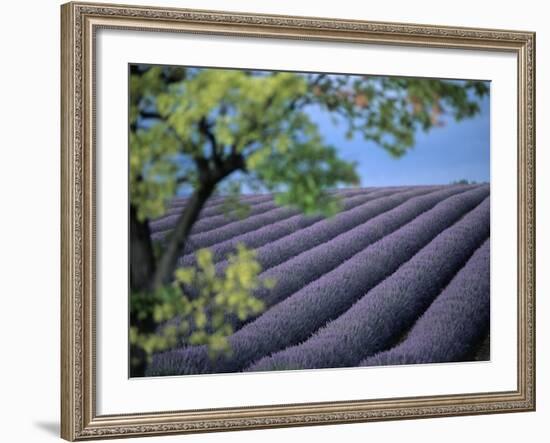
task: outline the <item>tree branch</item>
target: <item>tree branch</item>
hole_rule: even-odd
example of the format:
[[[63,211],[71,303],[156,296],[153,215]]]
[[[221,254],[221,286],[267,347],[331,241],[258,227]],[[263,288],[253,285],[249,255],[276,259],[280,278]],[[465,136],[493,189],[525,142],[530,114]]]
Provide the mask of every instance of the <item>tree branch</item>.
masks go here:
[[[194,192],[189,200],[172,233],[168,244],[158,263],[157,268],[152,280],[150,289],[156,290],[168,283],[172,280],[178,257],[180,252],[184,250],[187,238],[205,203],[212,193],[216,184],[212,182],[202,183]]]
[[[155,270],[155,261],[151,239],[151,234],[148,221],[139,221],[137,214],[137,208],[132,204],[130,204],[130,235],[132,247],[130,249],[130,284],[133,291],[141,291],[147,288],[150,280],[154,274]]]
[[[298,106],[301,99],[302,101],[301,105],[309,104],[312,101],[307,98],[307,94],[303,96],[298,96],[293,99],[290,103],[288,107],[289,111],[295,110]],[[317,75],[317,76],[309,85],[310,90],[316,86],[318,86],[321,81],[321,80],[325,78],[327,74],[321,73]]]
[[[202,117],[199,122],[199,131],[206,137],[209,142],[211,146],[212,154],[212,158],[216,166],[219,167],[221,164],[222,160],[220,155],[217,141],[214,135],[211,130],[212,125],[208,123],[206,117]]]
[[[194,160],[199,171],[199,179],[200,183],[189,200],[172,233],[168,244],[163,254],[158,263],[157,268],[152,280],[150,289],[155,290],[168,283],[172,280],[174,271],[176,267],[179,254],[185,250],[185,246],[192,227],[196,221],[204,205],[215,189],[218,183],[233,172],[239,169],[244,170],[245,166],[244,157],[239,153],[229,156],[213,169],[209,168],[209,163],[207,159],[201,156],[196,156]]]
[[[156,111],[153,111],[140,109],[139,112],[139,113],[142,118],[151,119],[157,119],[161,120],[165,119]]]

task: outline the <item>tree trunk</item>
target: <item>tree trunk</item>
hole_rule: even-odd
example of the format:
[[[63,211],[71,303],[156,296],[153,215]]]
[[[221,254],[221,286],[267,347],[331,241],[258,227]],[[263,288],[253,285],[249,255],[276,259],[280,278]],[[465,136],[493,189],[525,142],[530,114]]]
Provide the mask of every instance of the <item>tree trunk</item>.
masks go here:
[[[188,236],[204,205],[214,190],[216,183],[210,181],[201,184],[195,191],[190,198],[183,213],[180,217],[175,228],[171,234],[170,240],[159,262],[155,273],[151,283],[150,289],[155,290],[172,280],[178,257],[184,249]]]
[[[137,216],[137,209],[134,205],[130,205],[130,286],[132,291],[142,291],[148,288],[155,272],[155,260],[148,221],[140,221]]]

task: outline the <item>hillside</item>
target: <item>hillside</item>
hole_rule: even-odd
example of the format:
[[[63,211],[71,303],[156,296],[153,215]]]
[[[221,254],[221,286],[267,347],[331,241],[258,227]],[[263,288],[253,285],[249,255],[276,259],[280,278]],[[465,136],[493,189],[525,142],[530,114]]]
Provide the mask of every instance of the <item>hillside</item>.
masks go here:
[[[250,213],[245,219],[235,219],[224,214],[223,198],[212,198],[192,230],[188,248],[179,260],[181,265],[192,265],[196,249],[207,247],[213,252],[218,272],[226,267],[224,259],[239,241],[256,250],[263,271],[261,276],[276,280],[275,288],[258,290],[256,294],[268,307],[257,318],[244,322],[229,317],[236,331],[229,339],[233,354],[210,359],[204,346],[190,346],[156,355],[147,375],[167,375],[269,370],[301,369],[481,360],[488,359],[490,222],[489,184],[412,187],[367,188],[336,191],[343,198],[343,210],[333,217],[305,216],[292,208],[275,206],[271,195],[246,196],[242,199],[250,205]],[[153,237],[160,241],[173,227],[186,199],[175,199],[166,216],[151,222]]]

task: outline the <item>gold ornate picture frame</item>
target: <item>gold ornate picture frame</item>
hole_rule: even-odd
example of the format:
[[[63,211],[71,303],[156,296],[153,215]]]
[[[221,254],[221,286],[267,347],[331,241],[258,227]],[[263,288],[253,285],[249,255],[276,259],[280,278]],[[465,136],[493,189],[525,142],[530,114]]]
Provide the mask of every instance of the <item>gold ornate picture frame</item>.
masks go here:
[[[61,47],[62,99],[61,256],[62,271],[61,318],[61,436],[70,441],[103,438],[156,435],[344,423],[528,411],[535,410],[535,34],[531,32],[372,22],[335,19],[281,16],[72,2],[61,7],[62,36]],[[367,44],[436,49],[463,49],[514,54],[517,58],[517,382],[516,390],[391,398],[262,405],[185,410],[162,410],[145,413],[129,410],[119,414],[99,415],[97,411],[96,346],[96,252],[100,247],[96,231],[96,189],[98,177],[96,166],[96,33],[101,29],[125,31],[172,33],[280,39],[290,42],[300,40],[321,42]]]

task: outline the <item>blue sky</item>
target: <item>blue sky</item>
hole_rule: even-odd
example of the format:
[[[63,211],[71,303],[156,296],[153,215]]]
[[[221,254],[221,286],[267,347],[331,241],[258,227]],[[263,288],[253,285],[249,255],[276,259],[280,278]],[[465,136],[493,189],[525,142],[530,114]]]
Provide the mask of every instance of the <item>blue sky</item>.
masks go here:
[[[488,182],[490,175],[490,96],[485,96],[480,103],[481,112],[471,119],[455,122],[451,116],[444,116],[445,126],[432,128],[427,134],[420,129],[416,134],[416,145],[402,157],[398,159],[392,157],[385,151],[372,142],[366,142],[358,135],[351,140],[345,139],[345,126],[335,126],[328,115],[317,111],[309,111],[310,117],[317,123],[325,141],[335,146],[343,159],[358,162],[357,171],[361,179],[361,186],[381,186],[431,184],[444,184],[463,179],[479,182]]]

